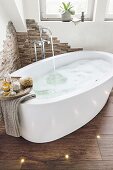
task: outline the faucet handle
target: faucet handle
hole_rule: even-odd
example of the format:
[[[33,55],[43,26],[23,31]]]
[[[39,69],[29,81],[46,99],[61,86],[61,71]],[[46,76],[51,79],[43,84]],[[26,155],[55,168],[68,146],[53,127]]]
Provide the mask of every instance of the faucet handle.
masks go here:
[[[42,46],[42,42],[40,41],[38,41],[38,45],[41,47]]]
[[[50,40],[45,40],[44,38],[43,42],[47,43],[49,45],[51,43]]]
[[[47,41],[48,45],[52,42],[48,41]]]

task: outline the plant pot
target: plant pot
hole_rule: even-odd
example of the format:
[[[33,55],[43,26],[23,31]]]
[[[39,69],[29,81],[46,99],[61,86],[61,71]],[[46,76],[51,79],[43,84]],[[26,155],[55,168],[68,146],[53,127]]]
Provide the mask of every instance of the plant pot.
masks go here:
[[[72,21],[71,14],[67,11],[63,13],[62,16],[62,21],[64,22],[68,22]]]

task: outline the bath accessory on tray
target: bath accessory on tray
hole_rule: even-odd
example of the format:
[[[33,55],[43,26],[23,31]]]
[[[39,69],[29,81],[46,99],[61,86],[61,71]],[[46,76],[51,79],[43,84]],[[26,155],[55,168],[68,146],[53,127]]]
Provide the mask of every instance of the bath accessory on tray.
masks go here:
[[[20,78],[20,80],[19,80],[21,85],[23,89],[30,87],[34,86],[33,85],[33,81],[31,77],[23,77],[25,78]]]
[[[35,97],[37,96],[34,94],[28,94],[26,95],[21,97],[13,100],[4,100],[6,101],[2,100],[0,102],[0,110],[2,110],[2,113],[4,118],[6,133],[9,135],[16,137],[20,137],[21,135],[20,128],[19,124],[18,111],[19,104]]]
[[[26,85],[26,88],[22,88],[14,95],[10,95],[10,92],[9,95],[5,95],[2,93],[1,92],[0,99],[1,100],[10,100],[18,98],[26,95],[29,94],[32,88],[33,84],[32,85],[32,86],[27,87]],[[12,87],[14,85],[15,81],[18,81],[18,83],[21,77],[11,77],[12,81]],[[0,81],[3,81],[2,78]],[[24,81],[24,78],[23,79]]]

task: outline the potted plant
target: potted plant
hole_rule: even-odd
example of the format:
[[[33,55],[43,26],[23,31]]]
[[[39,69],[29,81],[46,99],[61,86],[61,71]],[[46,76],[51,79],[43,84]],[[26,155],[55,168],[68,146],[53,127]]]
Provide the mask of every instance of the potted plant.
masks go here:
[[[75,10],[74,12],[73,7],[71,3],[69,1],[68,3],[62,2],[62,6],[60,6],[60,11],[62,14],[62,21],[64,22],[68,22],[72,20],[72,19],[71,15],[75,15]]]

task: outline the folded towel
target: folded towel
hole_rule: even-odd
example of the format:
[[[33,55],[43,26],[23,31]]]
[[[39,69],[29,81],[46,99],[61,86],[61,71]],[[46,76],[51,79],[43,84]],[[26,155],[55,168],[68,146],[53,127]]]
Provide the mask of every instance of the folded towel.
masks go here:
[[[0,101],[0,105],[2,112],[5,124],[6,133],[9,135],[16,137],[20,137],[21,135],[19,123],[18,112],[19,104],[22,102],[24,102],[37,96],[34,94],[29,94],[25,96],[23,96],[23,97],[12,100],[10,100]]]

